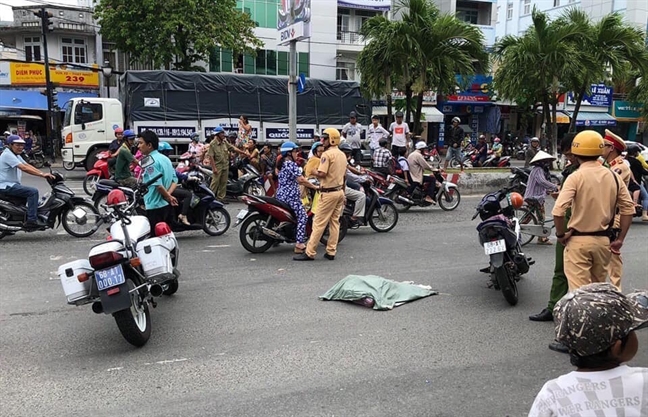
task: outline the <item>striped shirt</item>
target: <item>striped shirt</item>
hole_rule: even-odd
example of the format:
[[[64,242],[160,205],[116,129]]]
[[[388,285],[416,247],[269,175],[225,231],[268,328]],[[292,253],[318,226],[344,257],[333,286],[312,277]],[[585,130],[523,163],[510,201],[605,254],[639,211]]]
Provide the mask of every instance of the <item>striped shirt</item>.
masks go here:
[[[544,168],[535,165],[531,170],[528,181],[524,197],[525,199],[530,198],[534,198],[538,200],[543,205],[548,191],[555,191],[558,189],[556,185],[546,179]]]

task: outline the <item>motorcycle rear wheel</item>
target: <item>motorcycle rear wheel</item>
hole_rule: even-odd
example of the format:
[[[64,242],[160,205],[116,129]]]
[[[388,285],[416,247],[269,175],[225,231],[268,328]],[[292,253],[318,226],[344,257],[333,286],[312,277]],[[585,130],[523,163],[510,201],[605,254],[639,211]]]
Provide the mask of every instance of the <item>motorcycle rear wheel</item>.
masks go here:
[[[240,241],[243,247],[248,251],[252,253],[262,253],[274,246],[275,240],[269,237],[265,236],[261,230],[264,227],[270,227],[271,225],[267,223],[266,218],[267,216],[260,213],[254,213],[246,218],[241,225],[240,234]],[[260,247],[256,245],[260,243]]]
[[[519,221],[520,225],[538,225],[539,223],[535,215],[526,207],[521,208],[516,210],[515,214]],[[533,234],[526,233],[522,230],[520,233],[520,245],[524,246],[531,242],[535,237]]]
[[[139,347],[144,346],[150,338],[151,332],[151,320],[149,308],[147,303],[143,302],[143,296],[141,290],[131,293],[131,308],[113,313],[113,316],[120,331],[125,340],[134,346]],[[131,278],[126,278],[129,290],[136,288],[135,284]]]
[[[450,192],[449,194],[444,190],[441,194],[440,198],[438,199],[438,203],[441,208],[445,211],[451,211],[457,208],[460,203],[461,199],[460,193],[458,189],[453,187],[448,188]]]
[[[347,233],[348,229],[348,222],[346,216],[342,215],[340,218],[339,231],[338,240],[338,244],[344,239]],[[325,230],[320,239],[320,243],[324,245],[328,245],[329,233],[329,227],[327,226]]]
[[[87,175],[84,177],[83,184],[83,188],[86,194],[90,195],[91,196],[94,194],[95,190],[95,186],[96,184],[99,180],[100,179],[98,175]]]
[[[368,216],[368,223],[376,232],[383,233],[391,231],[396,225],[398,221],[398,212],[393,204],[384,204],[380,207],[376,207]],[[385,218],[381,220],[381,214]]]
[[[246,184],[244,189],[244,193],[247,194],[255,196],[263,196],[265,195],[265,191],[261,185],[255,180],[251,181]]]
[[[405,212],[409,210],[412,206],[412,205],[407,204],[400,201],[399,202],[398,196],[400,195],[407,198],[410,198],[408,193],[406,189],[402,188],[396,192],[392,193],[391,195],[386,197],[391,199],[397,207],[400,212]]]
[[[518,294],[517,285],[515,279],[511,275],[509,270],[504,264],[500,267],[495,269],[494,274],[495,274],[495,278],[505,299],[509,304],[513,306],[517,304],[518,300]]]
[[[62,214],[61,222],[65,231],[73,237],[82,238],[88,237],[94,234],[97,230],[99,225],[98,224],[101,220],[101,216],[96,208],[92,204],[85,202],[76,203],[72,208],[65,209]],[[86,224],[80,224],[72,213],[76,208],[82,208],[86,213]],[[80,231],[75,228],[86,226]]]
[[[230,226],[231,220],[229,213],[223,208],[219,208],[217,209],[206,209],[203,221],[203,231],[207,234],[211,236],[219,236],[223,234],[228,230]]]

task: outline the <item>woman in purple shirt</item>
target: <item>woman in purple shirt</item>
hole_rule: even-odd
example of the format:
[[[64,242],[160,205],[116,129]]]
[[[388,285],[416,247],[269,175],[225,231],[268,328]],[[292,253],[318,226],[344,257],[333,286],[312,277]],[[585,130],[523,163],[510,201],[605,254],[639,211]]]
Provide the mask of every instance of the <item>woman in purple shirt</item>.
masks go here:
[[[556,158],[543,151],[538,151],[534,158],[530,161],[531,169],[524,197],[528,204],[535,204],[537,200],[539,217],[538,221],[542,224],[545,220],[545,211],[544,206],[545,198],[548,193],[558,191],[559,187],[547,179],[550,165]],[[547,237],[538,237],[538,244],[543,245],[552,245]],[[533,202],[528,201],[528,199],[533,199]]]

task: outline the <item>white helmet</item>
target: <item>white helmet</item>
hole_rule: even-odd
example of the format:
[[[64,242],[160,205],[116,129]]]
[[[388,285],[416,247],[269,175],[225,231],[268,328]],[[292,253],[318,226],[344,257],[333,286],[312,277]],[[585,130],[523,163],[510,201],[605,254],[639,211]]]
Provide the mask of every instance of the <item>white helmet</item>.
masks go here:
[[[415,149],[417,150],[424,149],[428,147],[427,143],[424,142],[424,141],[420,141],[415,144]]]
[[[530,164],[532,164],[544,161],[554,161],[556,158],[546,152],[539,150],[534,157],[530,162]]]
[[[459,117],[455,117],[452,119],[452,123],[456,122],[459,123],[461,122],[461,119]]]
[[[537,137],[532,137],[530,140],[530,142],[539,142],[539,138]]]

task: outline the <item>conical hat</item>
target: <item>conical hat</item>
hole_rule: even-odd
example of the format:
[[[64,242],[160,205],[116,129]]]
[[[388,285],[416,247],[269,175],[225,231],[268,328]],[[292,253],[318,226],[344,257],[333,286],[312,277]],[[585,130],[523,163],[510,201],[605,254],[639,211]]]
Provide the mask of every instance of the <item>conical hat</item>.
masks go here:
[[[543,151],[538,151],[534,157],[530,162],[530,164],[532,164],[545,160],[552,161],[556,159],[556,158],[549,154]]]

